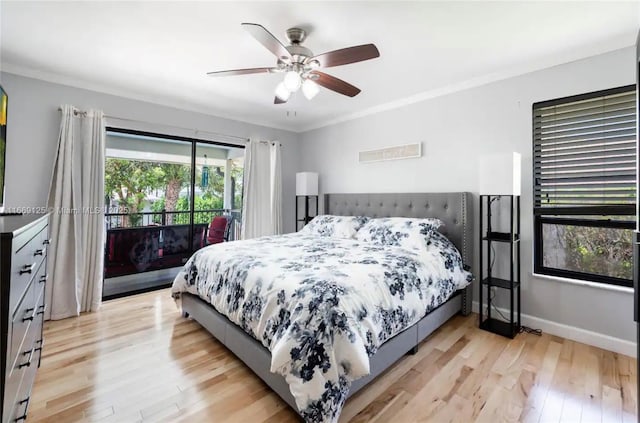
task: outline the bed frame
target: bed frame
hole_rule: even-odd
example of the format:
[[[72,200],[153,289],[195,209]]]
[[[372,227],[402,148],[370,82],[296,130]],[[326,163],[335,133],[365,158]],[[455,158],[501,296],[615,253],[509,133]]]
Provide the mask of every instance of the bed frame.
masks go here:
[[[349,194],[326,194],[324,198],[324,209],[326,214],[378,217],[400,216],[405,217],[435,217],[443,221],[445,225],[440,231],[448,237],[459,249],[465,263],[472,263],[472,238],[470,193],[459,193]],[[192,318],[197,321],[247,365],[288,404],[298,412],[295,402],[283,375],[270,373],[271,354],[264,346],[218,312],[210,305],[196,296],[189,294],[182,294],[183,316]],[[470,285],[436,309],[432,311],[418,322],[384,343],[370,359],[370,374],[353,382],[349,394],[351,396],[361,389],[407,353],[417,351],[418,344],[457,313],[468,315],[471,311],[472,285]]]

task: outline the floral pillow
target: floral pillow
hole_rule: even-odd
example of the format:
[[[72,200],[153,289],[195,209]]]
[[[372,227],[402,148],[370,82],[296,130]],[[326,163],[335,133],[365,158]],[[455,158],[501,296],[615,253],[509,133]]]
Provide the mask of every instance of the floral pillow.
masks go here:
[[[473,279],[473,275],[468,271],[469,267],[464,264],[460,252],[452,242],[444,235],[437,231],[433,231],[427,243],[426,250],[440,255],[445,261],[445,268],[453,274],[453,280],[464,281],[458,284],[458,288],[462,288],[470,283]]]
[[[414,218],[390,217],[392,218],[383,218],[371,219],[356,233],[356,239],[365,242],[371,242],[379,245],[396,246],[412,249],[424,249],[428,240],[433,232],[443,225],[441,220],[434,218],[423,218],[425,219]]]
[[[309,222],[299,233],[336,238],[354,238],[359,229],[370,219],[364,216],[346,216],[324,215],[319,215]]]

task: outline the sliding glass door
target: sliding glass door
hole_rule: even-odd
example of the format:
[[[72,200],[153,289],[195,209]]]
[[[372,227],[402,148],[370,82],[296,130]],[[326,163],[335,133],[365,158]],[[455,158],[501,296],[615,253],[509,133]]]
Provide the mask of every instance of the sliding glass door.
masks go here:
[[[244,147],[191,139],[108,128],[105,170],[106,242],[104,256],[104,298],[111,298],[167,285],[181,267],[195,251],[210,244],[233,240],[238,233],[241,220],[241,206]]]

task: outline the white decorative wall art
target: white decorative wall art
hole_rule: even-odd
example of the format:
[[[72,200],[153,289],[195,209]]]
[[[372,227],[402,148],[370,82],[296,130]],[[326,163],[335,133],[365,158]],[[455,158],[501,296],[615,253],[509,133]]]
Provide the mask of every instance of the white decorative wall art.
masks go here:
[[[412,144],[409,144],[359,152],[358,155],[359,163],[368,163],[392,160],[415,158],[421,157],[421,143],[416,143]]]

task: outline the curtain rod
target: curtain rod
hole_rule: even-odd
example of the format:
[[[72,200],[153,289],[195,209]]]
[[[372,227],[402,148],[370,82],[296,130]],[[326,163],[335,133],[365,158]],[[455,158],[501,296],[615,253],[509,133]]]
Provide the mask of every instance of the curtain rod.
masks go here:
[[[163,126],[169,128],[184,130],[189,131],[193,131],[197,135],[198,133],[209,134],[216,136],[230,138],[239,140],[244,141],[249,141],[249,138],[232,135],[225,134],[193,128],[182,127],[178,126],[159,123],[139,120],[119,117],[105,114],[105,118],[131,122],[138,123],[148,124],[156,126]],[[86,116],[88,112],[73,108],[74,115],[79,115]],[[62,111],[62,107],[58,107],[58,111]]]
[[[258,141],[258,143],[262,144],[266,144],[277,145],[281,147],[282,147],[282,143],[281,143],[277,141]],[[249,140],[246,141],[249,142]]]
[[[73,114],[77,116],[78,115],[86,116],[87,114],[87,112],[85,111],[80,111],[79,109],[75,108],[73,108]],[[58,111],[62,112],[60,111],[64,110],[60,107],[58,107]]]

